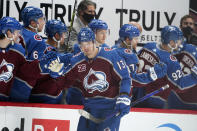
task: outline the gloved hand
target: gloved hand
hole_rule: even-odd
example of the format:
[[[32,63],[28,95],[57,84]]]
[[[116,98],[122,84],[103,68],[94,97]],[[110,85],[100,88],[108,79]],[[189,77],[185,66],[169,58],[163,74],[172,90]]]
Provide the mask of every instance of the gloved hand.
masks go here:
[[[130,111],[130,107],[131,109],[130,105],[131,101],[129,96],[127,95],[121,95],[117,98],[116,102],[115,111],[119,112],[121,113],[117,116],[120,117],[121,117],[129,113]]]
[[[156,79],[164,77],[167,73],[167,65],[165,63],[161,62],[160,63],[156,63],[153,68],[152,66],[148,71],[152,80],[155,81]]]
[[[197,79],[197,64],[193,66],[191,70],[192,75]]]
[[[52,51],[48,53],[43,55],[43,56],[40,60],[40,66],[43,73],[49,73],[50,71],[48,68],[48,63],[49,63],[51,59],[57,59],[57,53],[53,51]]]
[[[64,63],[60,63],[60,60],[58,56],[57,58],[51,59],[49,63],[48,64],[48,68],[50,71],[50,76],[54,78],[61,77],[59,76],[63,75],[64,71]]]

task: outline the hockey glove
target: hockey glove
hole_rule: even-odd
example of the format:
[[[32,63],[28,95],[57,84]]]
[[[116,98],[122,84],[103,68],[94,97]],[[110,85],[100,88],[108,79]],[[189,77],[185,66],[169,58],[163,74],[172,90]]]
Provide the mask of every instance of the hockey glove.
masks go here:
[[[194,65],[191,70],[192,75],[197,79],[197,65]]]
[[[127,95],[122,95],[118,97],[116,101],[115,111],[119,112],[121,113],[117,116],[120,117],[121,117],[129,113],[130,111],[130,107],[131,109],[130,105],[131,101],[129,96]]]
[[[63,75],[64,71],[64,63],[60,63],[60,60],[58,56],[56,59],[52,59],[48,64],[48,68],[50,71],[50,76],[54,78],[61,77],[59,76]]]
[[[159,78],[160,78],[164,77],[167,73],[167,65],[164,63],[160,63],[162,62],[155,64],[154,67],[151,67],[148,72],[149,72],[150,76],[150,78],[154,81]]]
[[[50,71],[48,68],[48,64],[50,60],[55,58],[56,60],[57,56],[56,52],[55,52],[52,51],[48,53],[43,55],[43,56],[40,60],[40,66],[43,74],[44,73],[49,73]]]

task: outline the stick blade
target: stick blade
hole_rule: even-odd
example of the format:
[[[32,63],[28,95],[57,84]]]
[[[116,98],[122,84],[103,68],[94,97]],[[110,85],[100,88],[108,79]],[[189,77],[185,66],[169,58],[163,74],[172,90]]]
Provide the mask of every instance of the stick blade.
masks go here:
[[[79,114],[87,119],[88,119],[96,123],[100,123],[104,120],[96,118],[86,111],[81,109],[79,110]]]

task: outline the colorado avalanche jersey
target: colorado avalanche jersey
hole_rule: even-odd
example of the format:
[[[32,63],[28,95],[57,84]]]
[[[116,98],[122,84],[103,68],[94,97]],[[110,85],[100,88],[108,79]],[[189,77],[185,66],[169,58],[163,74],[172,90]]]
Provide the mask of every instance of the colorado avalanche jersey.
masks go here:
[[[117,45],[113,47],[118,52],[119,56],[121,56],[125,61],[130,70],[130,72],[132,79],[133,83],[132,81],[134,87],[142,87],[142,83],[143,83],[143,86],[153,81],[150,77],[149,73],[145,72],[141,73],[137,73],[137,69],[139,65],[139,61],[138,57],[135,53],[134,54],[132,50],[120,47],[120,46]],[[141,84],[137,84],[139,81]]]
[[[74,87],[82,86],[80,84],[76,84],[79,82],[76,82],[75,85],[72,85],[73,88],[69,88],[67,91],[66,100],[67,104],[76,105],[82,105],[83,103],[83,97],[81,91]],[[75,45],[74,43],[73,50],[73,54],[75,55],[79,53],[80,51],[81,53],[81,50],[79,46],[80,45],[76,43]],[[105,44],[103,44],[99,47],[109,47],[108,45],[104,43]]]
[[[24,54],[25,51],[24,50],[22,46],[17,44],[12,45],[10,44],[7,48],[3,49],[1,47],[0,52],[0,96],[0,100],[7,101],[10,99],[11,99],[11,101],[15,99],[26,99],[30,94],[32,87],[32,86],[37,78],[40,77],[40,72],[41,72],[38,61],[34,61],[30,63],[31,62],[26,61]],[[18,92],[16,95],[13,85],[14,78],[18,79],[18,81],[22,81],[25,85],[18,90],[21,90],[16,92]]]
[[[40,35],[25,28],[23,28],[22,32],[22,36],[24,40],[24,45],[27,51],[28,57],[27,55],[27,59],[32,60],[39,59],[43,56],[43,52],[44,52],[46,48],[46,44],[45,42]]]
[[[100,46],[98,53],[96,57],[92,59],[88,59],[82,52],[74,56],[71,60],[71,65],[66,68],[66,72],[65,76],[67,85],[66,87],[68,87],[74,83],[76,81],[81,82],[83,86],[78,87],[82,92],[82,93],[85,98],[85,99],[84,103],[85,107],[94,108],[105,108],[113,105],[116,104],[111,102],[115,102],[115,98],[122,92],[130,93],[131,83],[131,79],[129,75],[129,72],[124,60],[120,58],[116,51],[113,50],[109,48],[101,48]]]
[[[51,103],[55,104],[60,103],[62,94],[63,82],[62,78],[55,79],[51,77],[50,76],[50,75],[46,73],[42,73],[42,77],[38,79],[37,79],[36,83],[33,88],[30,96],[29,101],[35,103]],[[45,42],[39,34],[38,36],[38,34],[28,30],[25,28],[24,27],[22,31],[22,35],[23,39],[22,38],[21,43],[26,50],[27,54],[27,59],[32,60],[38,59],[38,60],[42,58],[43,55],[51,51],[56,51],[56,49]],[[18,82],[16,79],[15,83],[19,84],[23,84],[24,83]]]
[[[169,88],[163,92],[160,93],[155,96],[159,96],[160,99],[165,100],[166,100],[169,94],[171,89],[179,90],[177,89],[183,90],[189,88],[190,88],[196,84],[197,80],[191,75],[183,76],[183,74],[181,68],[181,67],[175,56],[171,55],[170,53],[166,51],[161,49],[160,46],[155,43],[147,43],[139,52],[138,57],[140,62],[138,70],[139,72],[144,71],[144,72],[151,67],[153,67],[155,63],[159,63],[160,61],[166,64],[167,66],[167,75],[163,78],[157,80],[151,83],[146,86],[146,92],[148,93],[154,91],[154,90],[163,86],[167,84],[169,84],[170,88]]]
[[[184,89],[186,90],[182,91],[179,90],[171,92],[171,94],[169,97],[168,102],[169,108],[186,109],[197,109],[197,99],[196,95],[197,89],[197,82],[192,88]],[[184,74],[185,75],[190,75],[191,73],[191,68],[195,65],[197,64],[197,47],[193,45],[184,43],[182,48],[181,51],[176,54],[175,55],[178,60],[180,63],[182,71]],[[189,105],[184,105],[187,104]],[[177,102],[178,101],[180,102]]]

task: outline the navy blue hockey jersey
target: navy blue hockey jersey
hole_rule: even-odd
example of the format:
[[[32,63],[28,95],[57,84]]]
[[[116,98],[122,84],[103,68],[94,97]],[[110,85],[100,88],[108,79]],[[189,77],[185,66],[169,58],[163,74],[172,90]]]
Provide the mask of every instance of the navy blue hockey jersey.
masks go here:
[[[40,71],[41,73],[40,67],[38,61],[34,61],[32,62],[26,61],[24,54],[25,52],[22,46],[17,44],[11,45],[11,44],[5,49],[0,49],[0,95],[0,100],[6,100],[6,101],[10,99],[12,101],[16,99],[26,99],[30,94],[32,87],[32,85],[34,85],[36,79],[40,77]],[[16,92],[18,92],[16,95],[13,85],[14,78],[24,83],[26,85],[23,87],[17,89],[21,90]]]
[[[124,59],[120,58],[116,51],[113,50],[109,48],[99,48],[99,51],[97,55],[94,59],[89,59],[82,53],[80,53],[74,56],[71,60],[71,65],[68,67],[65,75],[67,86],[68,87],[74,83],[76,81],[81,82],[83,86],[78,87],[82,92],[82,93],[85,98],[85,107],[89,106],[93,108],[106,108],[106,106],[111,106],[115,104],[111,103],[112,101],[115,102],[115,98],[122,92],[130,93],[131,84],[131,80],[128,69],[126,65]],[[96,101],[94,100],[98,101],[96,103],[91,101]]]
[[[168,84],[170,85],[170,88],[163,92],[158,94],[157,96],[159,96],[164,99],[166,100],[169,94],[171,89],[180,90],[184,90],[188,88],[190,88],[196,84],[197,80],[191,75],[184,76],[182,71],[181,68],[180,64],[177,60],[175,56],[171,55],[170,53],[166,51],[161,49],[160,46],[155,43],[148,43],[139,51],[138,56],[140,62],[138,70],[138,72],[145,71],[151,67],[153,67],[155,63],[159,63],[160,61],[166,64],[167,66],[167,75],[163,78],[157,80],[149,84],[148,85],[146,88],[146,92],[148,93],[153,91],[156,89]]]

